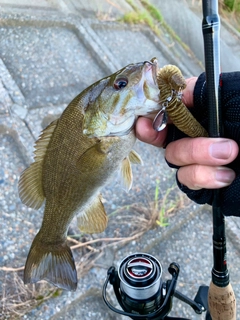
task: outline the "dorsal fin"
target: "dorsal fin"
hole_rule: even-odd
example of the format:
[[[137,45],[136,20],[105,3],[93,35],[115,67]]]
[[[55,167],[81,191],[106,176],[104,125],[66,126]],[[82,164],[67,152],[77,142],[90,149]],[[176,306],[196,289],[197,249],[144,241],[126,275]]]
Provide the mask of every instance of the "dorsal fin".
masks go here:
[[[42,166],[44,157],[46,153],[47,148],[53,132],[55,130],[58,120],[58,119],[50,124],[46,129],[45,128],[37,141],[36,140],[34,155],[35,153],[34,162],[25,170],[24,170],[20,177],[18,185],[19,195],[22,202],[26,205],[32,208],[36,209],[40,208],[44,200],[45,196],[43,191],[42,180]]]

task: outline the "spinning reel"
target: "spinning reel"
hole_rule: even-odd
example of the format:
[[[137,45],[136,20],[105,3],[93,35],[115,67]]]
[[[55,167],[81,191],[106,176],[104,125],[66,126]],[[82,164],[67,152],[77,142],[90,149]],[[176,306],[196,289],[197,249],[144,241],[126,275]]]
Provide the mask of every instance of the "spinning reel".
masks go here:
[[[207,305],[208,287],[201,285],[194,300],[192,300],[176,290],[177,281],[180,269],[178,264],[173,262],[169,266],[168,271],[173,278],[164,282],[162,279],[162,268],[160,263],[154,256],[143,253],[135,253],[124,258],[121,262],[117,272],[113,266],[108,269],[106,280],[103,287],[103,297],[104,301],[109,308],[116,313],[124,315],[136,320],[141,319],[176,319],[189,320],[184,318],[174,318],[168,316],[172,308],[172,299],[174,297],[191,306],[198,315],[207,310]],[[116,308],[108,301],[106,290],[109,282],[113,287],[115,295],[122,310]],[[210,320],[209,313],[205,319]]]

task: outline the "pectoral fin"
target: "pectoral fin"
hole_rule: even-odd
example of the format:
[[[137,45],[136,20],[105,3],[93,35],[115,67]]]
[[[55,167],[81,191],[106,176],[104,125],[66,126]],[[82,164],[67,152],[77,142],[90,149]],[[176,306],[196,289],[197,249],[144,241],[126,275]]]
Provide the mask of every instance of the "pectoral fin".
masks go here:
[[[81,232],[88,233],[100,233],[104,231],[107,225],[107,223],[108,219],[103,205],[100,196],[95,199],[87,209],[86,208],[84,213],[83,213],[77,218],[78,222],[78,226]]]
[[[98,174],[98,170],[102,167],[103,163],[105,162],[108,155],[113,149],[115,144],[119,141],[119,137],[107,137],[98,142],[97,142],[89,148],[81,155],[77,161],[77,165],[80,170],[81,170],[83,174]]]
[[[122,162],[121,172],[123,184],[124,187],[127,192],[131,189],[133,177],[132,172],[131,165],[130,161],[128,157],[126,157]]]
[[[124,189],[128,192],[131,189],[132,185],[133,178],[131,166],[131,163],[136,164],[143,164],[141,157],[133,150],[129,153],[129,154],[122,162],[121,173],[123,184]]]
[[[36,209],[40,208],[44,200],[45,196],[43,191],[42,180],[42,167],[44,158],[53,132],[57,124],[57,120],[55,120],[43,131],[40,137],[37,141],[35,145],[35,156],[34,158],[35,162],[30,165],[21,175],[18,185],[19,195],[22,202],[28,206],[32,208]]]
[[[82,172],[84,174],[87,176],[89,174],[94,174],[100,169],[98,168],[102,166],[101,165],[105,160],[105,154],[99,151],[99,147],[98,144],[95,144],[84,152],[79,158],[77,161],[77,165],[78,167]]]
[[[140,156],[136,151],[132,150],[129,154],[128,156],[131,163],[134,164],[141,164],[142,166],[143,162]]]

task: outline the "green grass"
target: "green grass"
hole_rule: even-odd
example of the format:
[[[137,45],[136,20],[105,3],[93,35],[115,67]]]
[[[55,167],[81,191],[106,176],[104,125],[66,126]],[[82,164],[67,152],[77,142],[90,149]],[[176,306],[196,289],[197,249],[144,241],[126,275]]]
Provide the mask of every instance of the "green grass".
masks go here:
[[[240,0],[224,0],[223,2],[225,6],[230,12],[239,13],[240,11]]]
[[[156,224],[161,227],[165,227],[169,225],[167,217],[169,213],[174,211],[179,205],[179,198],[177,197],[174,199],[172,199],[172,195],[170,198],[170,193],[177,188],[175,184],[171,187],[167,189],[161,201],[159,201],[160,187],[160,182],[157,178],[156,183],[154,201],[154,210],[156,213]]]
[[[160,31],[156,24],[154,20],[154,18],[148,10],[139,10],[137,6],[132,2],[134,1],[127,0],[127,2],[131,5],[134,10],[125,14],[120,20],[121,21],[122,21],[129,24],[145,24],[149,26],[157,35],[160,35]]]
[[[162,202],[161,208],[159,211],[159,190],[160,192],[159,184],[160,182],[157,178],[156,183],[155,193],[154,202],[154,211],[155,209],[158,213],[158,217],[156,221],[157,225],[163,227],[167,226],[168,224],[166,216],[165,217],[166,211],[165,213],[166,205],[166,199],[165,197],[165,201]],[[167,190],[168,194],[169,194],[170,191]]]
[[[186,51],[190,52],[190,49],[181,39],[169,25],[165,22],[164,18],[159,9],[158,9],[153,5],[148,2],[150,1],[144,0],[140,0],[142,4],[155,20],[156,21],[162,25],[175,41],[177,41]]]
[[[122,20],[127,23],[133,24],[144,23],[148,24],[151,28],[153,25],[153,20],[149,14],[145,11],[141,11],[137,12],[135,11],[131,11],[123,16]]]
[[[145,0],[141,0],[142,5],[147,9],[152,16],[153,18],[162,23],[163,21],[164,23],[164,19],[160,11],[154,6],[147,1]]]
[[[220,15],[231,25],[239,32],[240,32],[240,0],[219,0],[219,7]]]
[[[192,56],[194,55],[188,45],[186,45],[170,26],[165,22],[164,18],[159,9],[158,9],[147,0],[139,0],[145,10],[140,10],[138,4],[137,6],[134,0],[126,0],[127,3],[132,7],[133,11],[124,15],[121,21],[131,24],[145,24],[149,26],[157,36],[160,36],[162,33],[159,27],[160,24],[164,28],[174,41],[178,42],[188,54]]]

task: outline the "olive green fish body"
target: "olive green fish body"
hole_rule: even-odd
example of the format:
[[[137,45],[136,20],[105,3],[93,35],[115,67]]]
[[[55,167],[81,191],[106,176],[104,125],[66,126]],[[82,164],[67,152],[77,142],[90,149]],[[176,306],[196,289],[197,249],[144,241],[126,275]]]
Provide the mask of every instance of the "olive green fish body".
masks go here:
[[[107,225],[107,217],[101,199],[100,190],[120,168],[126,189],[131,189],[132,179],[131,163],[141,163],[140,157],[132,150],[135,140],[135,134],[133,128],[137,116],[151,113],[159,110],[159,91],[156,80],[157,68],[157,62],[153,60],[127,66],[109,77],[100,80],[85,90],[72,101],[64,111],[60,118],[51,123],[42,133],[35,146],[35,153],[34,162],[22,174],[19,181],[19,194],[22,202],[31,207],[37,209],[46,201],[42,225],[31,246],[25,266],[24,277],[24,283],[31,283],[44,279],[63,289],[75,290],[77,285],[77,275],[74,261],[71,251],[66,242],[68,228],[74,216],[78,214],[78,223],[81,231],[89,233],[103,232]]]
[[[86,230],[89,232],[101,232],[106,228],[107,218],[102,203],[98,196],[100,190],[120,167],[122,162],[131,150],[135,141],[135,136],[132,131],[128,135],[121,138],[115,137],[106,137],[102,139],[88,138],[82,134],[82,125],[83,115],[80,110],[71,104],[59,120],[48,146],[42,169],[42,184],[43,190],[46,200],[44,216],[41,228],[32,245],[25,268],[24,283],[35,282],[42,278],[65,289],[75,289],[77,284],[77,275],[74,262],[71,251],[66,243],[67,230],[75,214],[79,213],[81,219],[82,231]],[[88,207],[94,210],[88,218],[86,214]],[[38,264],[42,268],[35,269]],[[92,205],[98,200],[97,206]],[[64,137],[61,132],[65,132]],[[46,259],[47,256],[52,259]]]
[[[83,113],[74,106],[70,105],[59,120],[57,126],[50,142],[43,166],[43,189],[46,196],[46,202],[45,213],[43,221],[44,231],[48,237],[52,236],[52,241],[57,240],[60,234],[62,235],[73,218],[77,214],[83,214],[84,210],[93,202],[98,195],[100,190],[120,167],[123,160],[128,156],[135,142],[135,134],[131,131],[127,136],[117,137],[89,138],[82,134]],[[56,230],[52,229],[52,225],[59,220]],[[93,232],[100,232],[104,230],[106,226],[99,231],[96,226]],[[62,138],[62,132],[66,133]]]

